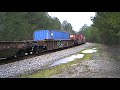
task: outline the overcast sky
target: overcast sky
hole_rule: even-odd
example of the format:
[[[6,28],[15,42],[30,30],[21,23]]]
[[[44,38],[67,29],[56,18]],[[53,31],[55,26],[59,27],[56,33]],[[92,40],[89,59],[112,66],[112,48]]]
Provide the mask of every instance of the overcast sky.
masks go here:
[[[87,24],[89,27],[92,23],[92,21],[90,19],[91,16],[95,17],[93,16],[95,16],[95,12],[48,12],[48,14],[52,17],[56,17],[60,20],[61,24],[64,20],[66,20],[70,23],[71,23],[72,26],[74,31],[79,31],[80,28],[85,24]]]

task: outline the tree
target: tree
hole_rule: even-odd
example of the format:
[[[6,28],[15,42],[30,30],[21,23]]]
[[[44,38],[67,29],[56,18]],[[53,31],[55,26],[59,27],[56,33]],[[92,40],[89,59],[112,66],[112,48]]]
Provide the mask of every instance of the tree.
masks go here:
[[[60,30],[61,28],[61,24],[58,18],[54,17],[55,18],[50,17],[47,12],[1,12],[0,15],[0,41],[16,41],[29,40],[33,40],[33,32],[37,30],[48,29],[55,29]]]
[[[69,32],[71,34],[75,34],[75,32],[72,28],[72,25],[65,20],[65,22],[64,20],[61,26],[61,30],[67,32]]]
[[[85,39],[89,42],[97,42],[97,43],[101,42],[100,33],[99,35],[98,29],[92,26],[90,26],[88,27],[85,23],[84,26],[79,30],[78,34],[82,34],[87,38]]]
[[[60,30],[61,28],[61,23],[57,17],[51,18],[53,17],[49,16],[49,20],[47,22],[47,26],[49,29],[56,30]]]
[[[97,28],[98,28],[99,32],[100,32],[103,43],[110,44],[115,44],[119,43],[120,39],[120,33],[119,35],[120,31],[120,12],[97,12],[95,17],[92,19],[93,23],[93,26]]]
[[[22,18],[22,13],[20,12],[15,13],[17,12],[5,12],[4,14],[4,18],[2,22],[2,23],[4,27],[2,29],[1,36],[0,40],[5,41],[3,40],[8,41],[14,41],[26,39],[28,36],[28,31],[26,30],[30,30],[30,25],[26,23],[26,20],[23,16]]]

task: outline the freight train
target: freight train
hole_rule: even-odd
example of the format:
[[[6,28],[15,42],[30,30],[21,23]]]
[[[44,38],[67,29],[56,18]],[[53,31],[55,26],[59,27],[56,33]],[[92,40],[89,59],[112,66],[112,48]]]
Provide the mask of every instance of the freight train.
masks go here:
[[[17,56],[18,57],[26,55],[24,54],[26,53],[31,54],[31,52],[34,53],[38,53],[44,51],[54,50],[57,49],[64,48],[72,46],[74,46],[85,43],[86,41],[85,37],[82,34],[78,35],[71,35],[67,32],[60,31],[56,30],[38,30],[33,33],[33,40],[21,41],[0,41],[0,58],[9,58]]]

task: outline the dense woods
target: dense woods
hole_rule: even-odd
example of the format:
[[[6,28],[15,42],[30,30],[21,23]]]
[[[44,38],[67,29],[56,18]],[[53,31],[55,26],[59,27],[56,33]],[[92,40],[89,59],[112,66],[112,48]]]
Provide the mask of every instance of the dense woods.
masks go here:
[[[57,30],[69,32],[70,34],[74,34],[76,33],[73,29],[71,24],[68,22],[66,20],[61,23],[57,17],[53,17],[49,16],[47,12],[0,12],[0,41],[15,41],[28,40],[32,40],[33,38],[33,32],[37,30],[48,29],[53,30]],[[95,17],[92,17],[91,20],[94,23],[90,26],[87,26],[86,24],[82,27],[78,33],[81,33],[85,35],[86,36],[86,40],[90,42],[102,43],[107,44],[120,44],[120,12],[96,12],[96,13]]]
[[[66,20],[61,23],[57,17],[53,17],[49,16],[47,12],[0,12],[0,41],[15,41],[28,40],[32,40],[33,38],[33,32],[37,30],[47,29],[52,30],[56,30],[67,31],[71,33],[74,33],[74,30],[72,29],[72,25],[68,22]]]
[[[91,42],[95,42],[100,43],[111,45],[112,44],[120,44],[120,12],[96,12],[96,13],[95,17],[91,18],[91,19],[93,23],[92,25],[88,27],[89,26],[85,25],[80,29],[79,33],[84,33],[84,34],[86,37],[87,41]]]

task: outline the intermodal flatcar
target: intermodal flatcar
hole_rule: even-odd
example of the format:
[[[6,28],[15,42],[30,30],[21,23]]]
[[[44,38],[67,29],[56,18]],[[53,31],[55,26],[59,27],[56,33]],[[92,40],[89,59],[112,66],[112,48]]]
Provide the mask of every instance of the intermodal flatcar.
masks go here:
[[[27,53],[30,54],[31,52],[34,53],[38,53],[42,51],[54,50],[55,49],[64,48],[72,46],[81,44],[86,42],[85,39],[85,38],[82,34],[80,35],[71,35],[67,32],[60,31],[56,30],[38,30],[33,33],[33,40],[21,41],[1,41],[0,44],[0,58],[7,58],[17,56],[17,57],[24,56],[26,52]]]

